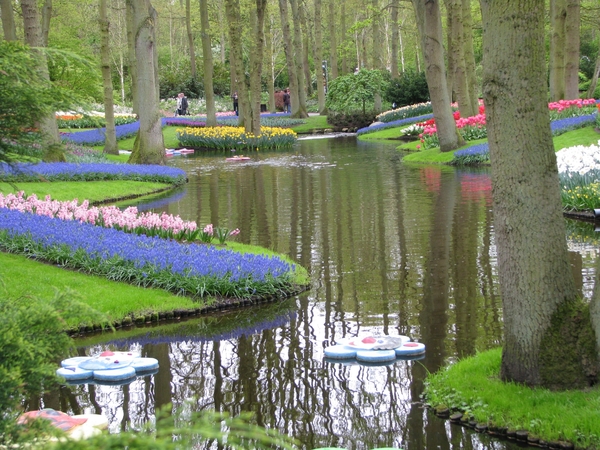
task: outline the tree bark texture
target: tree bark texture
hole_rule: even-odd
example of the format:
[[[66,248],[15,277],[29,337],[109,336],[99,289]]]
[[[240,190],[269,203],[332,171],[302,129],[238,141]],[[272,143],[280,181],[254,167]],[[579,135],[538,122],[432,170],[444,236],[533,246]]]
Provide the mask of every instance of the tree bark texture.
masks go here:
[[[266,11],[267,0],[256,0],[255,7],[251,9],[251,13],[253,26],[253,47],[250,53],[250,100],[251,106],[250,110],[251,116],[251,132],[258,137],[261,133],[260,115],[261,95],[262,89],[261,83],[264,49],[264,23]]]
[[[464,44],[464,54],[467,85],[469,92],[469,97],[471,104],[471,110],[474,115],[479,113],[479,83],[476,74],[476,67],[473,42],[473,21],[471,9],[471,0],[462,0],[463,24],[463,30],[464,36],[463,40]]]
[[[447,87],[443,46],[442,27],[439,0],[413,0],[414,7],[426,66],[425,71],[441,151],[446,152],[457,148],[465,142],[458,133],[452,112],[450,97]]]
[[[64,161],[65,159],[56,119],[55,112],[52,112],[40,120],[39,126],[45,149],[44,159],[48,161]],[[30,47],[37,48],[44,47],[40,20],[40,16],[36,0],[21,0],[21,7],[24,23],[25,41]],[[42,77],[48,80],[50,80],[46,55],[41,51],[37,51],[39,68]]]
[[[212,46],[211,42],[208,9],[208,0],[199,0],[201,24],[201,35],[203,54],[203,66],[204,72],[203,76],[207,115],[206,118],[206,126],[215,126],[217,125],[213,83],[213,69]]]
[[[399,0],[392,0],[390,4],[391,21],[390,25],[391,27],[391,53],[390,57],[391,69],[391,77],[396,80],[399,76],[398,62],[399,44],[400,39],[399,32],[398,14],[399,6]]]
[[[158,87],[159,83],[156,70],[156,51],[155,28],[157,20],[157,14],[149,0],[127,0],[133,14],[133,31],[135,38],[135,57],[137,73],[137,83],[140,95],[138,100],[139,104],[139,118],[140,126],[133,150],[128,162],[140,164],[164,164],[166,159],[161,117],[159,109]]]
[[[315,38],[314,54],[316,71],[317,89],[318,109],[320,114],[325,113],[325,86],[326,80],[324,75],[323,60],[323,40],[321,27],[322,25],[322,0],[314,0],[315,16],[314,22],[315,26],[314,38]]]
[[[14,13],[12,4],[12,0],[0,0],[0,13],[4,35],[4,39],[7,41],[17,41],[16,28],[14,18]]]
[[[135,50],[135,43],[136,37],[134,27],[133,7],[131,1],[126,1],[125,5],[126,17],[128,61],[128,66],[130,74],[131,84],[131,90],[133,110],[133,114],[139,114],[139,100],[138,89],[137,68]]]
[[[550,0],[550,22],[551,35],[550,39],[549,72],[550,100],[557,101],[565,98],[565,48],[566,40],[565,33],[566,9],[566,0]]]
[[[119,153],[116,137],[116,133],[114,117],[114,103],[111,70],[111,62],[109,44],[109,33],[110,25],[107,13],[107,0],[100,0],[99,7],[99,20],[101,44],[101,68],[103,83],[104,102],[106,127],[105,136],[104,153],[118,155]]]
[[[292,36],[290,28],[288,8],[287,4],[288,0],[279,0],[279,6],[283,39],[283,46],[288,74],[290,94],[296,93],[292,98],[292,108],[294,107],[293,98],[298,98],[298,74],[296,71],[294,52],[292,42]]]
[[[329,12],[329,23],[328,21],[330,50],[329,53],[330,80],[337,78],[338,74],[337,42],[336,33],[336,20],[335,9],[337,0],[328,0]]]
[[[191,22],[191,0],[186,0],[186,21],[185,19],[188,43],[190,62],[190,74],[192,79],[196,79],[197,75],[196,66],[196,56],[195,51],[194,36],[192,27]]]
[[[580,8],[580,0],[567,0],[566,4],[565,39],[565,99],[579,99],[579,72],[580,50],[580,23],[581,19]]]
[[[555,388],[567,378],[569,383],[579,387],[587,382],[581,361],[576,355],[579,344],[569,342],[574,330],[589,330],[589,321],[582,320],[574,329],[570,306],[577,300],[577,294],[568,259],[556,158],[553,146],[547,100],[544,40],[544,0],[482,0],[484,56],[483,88],[492,171],[495,235],[497,249],[499,279],[503,302],[504,344],[501,368],[501,379],[533,386],[543,386]]]
[[[302,34],[300,14],[298,0],[289,0],[292,12],[293,32],[293,50],[295,67],[295,71],[297,75],[297,91],[290,90],[291,116],[295,118],[304,118],[308,117],[306,105],[306,91],[305,80],[303,76],[302,49]]]

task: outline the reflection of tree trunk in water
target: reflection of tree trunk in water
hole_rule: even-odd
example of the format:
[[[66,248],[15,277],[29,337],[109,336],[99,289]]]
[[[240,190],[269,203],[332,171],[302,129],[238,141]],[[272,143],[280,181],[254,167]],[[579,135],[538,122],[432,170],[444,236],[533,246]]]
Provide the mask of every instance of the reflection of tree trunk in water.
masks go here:
[[[596,257],[595,283],[592,298],[590,304],[590,313],[592,326],[595,332],[596,338],[596,348],[600,349],[600,257]],[[600,350],[599,351],[599,358],[600,356]]]
[[[478,284],[477,275],[477,265],[479,230],[477,217],[481,209],[480,203],[473,201],[458,202],[454,222],[461,225],[452,228],[453,260],[452,266],[456,323],[456,334],[455,339],[457,356],[460,358],[474,354],[477,335],[477,327],[479,323],[478,314],[482,309],[477,307],[480,300],[477,291]]]
[[[219,185],[219,171],[214,171],[210,174],[209,191],[209,202],[210,218],[210,222],[216,227],[217,225],[222,226],[219,221]]]
[[[223,402],[223,377],[221,369],[222,360],[220,350],[220,341],[213,341],[213,371],[215,378],[214,391],[213,395],[214,407],[215,412],[222,412]]]
[[[404,200],[407,197],[404,195],[396,195],[396,211],[397,217],[395,221],[397,225],[399,252],[398,258],[400,262],[398,269],[398,298],[400,298],[398,316],[398,333],[404,335],[408,335],[408,324],[406,320],[409,316],[407,309],[408,302],[403,301],[406,297],[407,278],[408,274],[407,258],[406,237],[404,222],[405,207]],[[405,192],[404,178],[400,176],[400,168],[394,170],[393,181],[395,192]]]
[[[257,168],[253,173],[254,175],[253,180],[254,188],[256,193],[255,197],[256,201],[255,208],[255,213],[257,229],[261,230],[261,239],[258,245],[267,248],[271,248],[271,236],[269,224],[269,219],[267,211],[266,191],[265,187],[264,172],[262,168]]]
[[[483,247],[481,253],[479,264],[483,269],[483,273],[481,283],[481,287],[484,304],[483,307],[483,318],[484,322],[491,326],[485,327],[486,332],[487,342],[496,342],[501,341],[503,331],[500,316],[500,311],[502,310],[501,299],[496,291],[497,282],[495,282],[490,261],[490,255],[492,244],[491,239],[493,231],[493,215],[490,209],[487,207],[485,217],[485,229],[483,232]]]
[[[121,423],[121,431],[125,431],[131,428],[129,424],[130,420],[129,408],[130,396],[130,386],[131,385],[127,384],[123,386],[123,402],[122,406],[123,412],[123,417]]]
[[[430,235],[430,246],[429,258],[426,262],[423,281],[423,304],[419,318],[421,333],[421,340],[426,346],[427,357],[421,363],[413,364],[412,369],[411,397],[417,403],[423,391],[423,381],[428,373],[434,373],[444,364],[446,331],[447,322],[449,274],[450,266],[449,262],[451,234],[453,223],[453,213],[456,196],[456,174],[442,172],[440,186],[434,206],[433,223]],[[445,437],[444,420],[427,421],[425,435],[428,439],[427,443],[419,446],[419,448],[447,448],[448,444]],[[422,422],[422,411],[420,407],[413,406],[409,415],[410,424],[409,428],[415,435],[411,436],[410,442],[420,442],[423,438],[418,436],[423,429]]]
[[[166,405],[172,402],[172,378],[170,356],[170,345],[167,343],[163,343],[159,344],[149,344],[144,347],[147,352],[147,357],[149,357],[157,359],[159,364],[159,370],[154,376],[155,391],[154,395],[155,401],[155,409],[157,410]]]
[[[376,206],[375,211],[376,215],[375,244],[377,263],[379,267],[379,271],[381,290],[381,312],[378,307],[378,313],[382,313],[383,331],[385,334],[389,334],[390,320],[389,322],[390,308],[389,304],[390,300],[388,281],[388,270],[389,266],[386,236],[386,228],[385,223],[387,211],[384,202],[386,197],[382,183],[384,177],[381,173],[381,165],[377,164],[375,169],[378,172],[375,178],[377,181],[375,197],[376,199]]]

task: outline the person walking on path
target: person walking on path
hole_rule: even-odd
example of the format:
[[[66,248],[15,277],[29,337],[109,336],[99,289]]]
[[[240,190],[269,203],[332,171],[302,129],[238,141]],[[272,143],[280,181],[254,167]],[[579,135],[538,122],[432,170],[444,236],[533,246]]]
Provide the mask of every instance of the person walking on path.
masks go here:
[[[285,112],[290,113],[291,111],[291,104],[290,99],[289,88],[285,90],[284,91],[283,98],[284,110]]]

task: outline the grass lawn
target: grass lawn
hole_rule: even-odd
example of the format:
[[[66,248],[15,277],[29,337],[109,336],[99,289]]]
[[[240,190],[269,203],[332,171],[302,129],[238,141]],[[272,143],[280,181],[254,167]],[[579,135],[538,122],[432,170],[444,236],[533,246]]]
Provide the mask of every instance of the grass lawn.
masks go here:
[[[493,424],[515,430],[524,430],[546,441],[566,440],[575,444],[576,448],[600,448],[600,390],[598,386],[588,390],[576,390],[560,392],[552,392],[545,389],[530,389],[519,384],[502,382],[499,378],[501,355],[501,349],[497,348],[462,360],[439,372],[429,375],[426,390],[427,402],[434,406],[445,406],[453,410],[460,410],[474,417],[478,423]]]
[[[596,132],[594,126],[591,126],[567,132],[553,138],[554,146],[556,151],[561,149],[578,145],[588,146],[592,144],[597,144],[600,139],[600,133]],[[449,163],[453,158],[454,152],[487,141],[486,139],[470,141],[464,146],[458,149],[448,152],[441,153],[439,148],[434,148],[415,152],[403,157],[404,162],[420,163],[443,164]],[[415,151],[419,142],[417,141],[399,146],[397,150],[410,151]],[[378,134],[379,132],[371,134]]]
[[[14,186],[8,183],[0,183],[0,192],[4,194],[13,193],[23,190],[27,195],[36,194],[37,197],[43,199],[46,195],[50,195],[53,200],[66,201],[72,200],[76,198],[80,201],[87,199],[92,203],[104,202],[117,199],[121,199],[125,196],[130,197],[137,196],[144,196],[173,188],[173,185],[164,183],[152,182],[143,182],[124,180],[118,180],[114,181],[88,181],[62,182],[23,182],[15,183]]]
[[[333,127],[327,123],[327,116],[316,115],[312,115],[305,119],[305,124],[298,125],[290,128],[298,134],[312,134],[313,132],[322,131]]]

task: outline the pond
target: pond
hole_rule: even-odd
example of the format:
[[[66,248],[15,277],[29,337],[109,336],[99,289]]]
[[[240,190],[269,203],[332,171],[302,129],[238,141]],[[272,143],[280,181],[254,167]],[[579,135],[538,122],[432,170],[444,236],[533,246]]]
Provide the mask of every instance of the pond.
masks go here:
[[[44,397],[44,406],[71,412],[104,413],[109,419],[111,432],[139,428],[145,423],[154,423],[157,409],[172,402],[172,409],[216,410],[231,413],[254,412],[256,423],[294,436],[304,449],[335,447],[357,450],[390,447],[409,449],[459,448],[502,449],[517,448],[515,443],[497,440],[439,419],[421,405],[425,376],[462,357],[502,344],[502,308],[498,287],[489,170],[468,170],[449,167],[405,165],[395,145],[359,142],[352,136],[300,140],[292,150],[252,153],[249,161],[226,162],[224,153],[172,157],[169,164],[186,170],[190,182],[181,190],[166,197],[130,203],[144,210],[164,211],[198,223],[240,229],[237,241],[262,246],[287,255],[310,271],[311,289],[299,296],[268,305],[122,330],[110,335],[89,336],[77,342],[82,355],[101,351],[139,349],[143,355],[159,359],[160,371],[124,386],[82,385],[65,387]],[[341,339],[367,333],[405,335],[426,345],[425,357],[400,359],[387,365],[372,366],[351,360],[343,363],[325,359],[323,350]],[[570,256],[580,291],[589,298],[593,285],[596,236],[592,225],[568,221]],[[206,442],[197,448],[218,448],[215,442]]]

